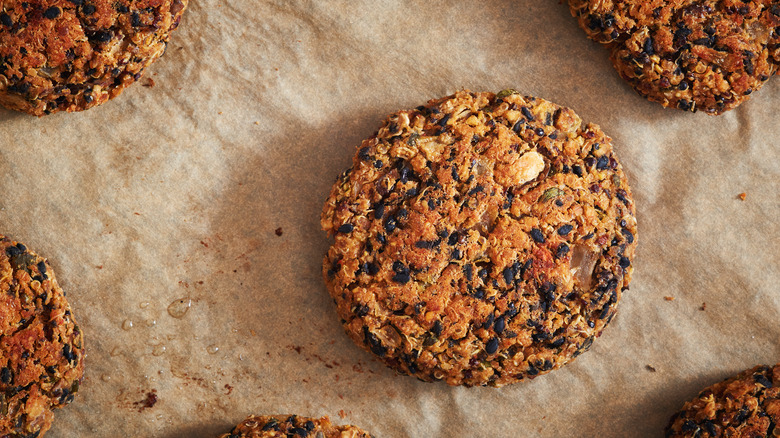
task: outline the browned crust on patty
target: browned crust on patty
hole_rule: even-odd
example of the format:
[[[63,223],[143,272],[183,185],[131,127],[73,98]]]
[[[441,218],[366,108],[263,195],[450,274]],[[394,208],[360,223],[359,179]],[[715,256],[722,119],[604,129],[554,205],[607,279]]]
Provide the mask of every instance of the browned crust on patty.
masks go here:
[[[17,438],[40,437],[50,428],[53,417],[52,410],[70,403],[83,375],[84,359],[82,332],[74,319],[64,293],[57,283],[54,273],[47,261],[19,243],[0,235],[0,437]]]
[[[629,0],[568,0],[572,11],[589,37],[606,45],[611,51],[613,64],[620,75],[641,95],[665,106],[690,111],[700,110],[710,114],[720,114],[739,105],[746,100],[777,72],[780,65],[780,3],[776,0],[741,1],[737,0],[653,0],[649,1]]]
[[[171,31],[176,28],[189,0],[5,0],[0,11],[0,104],[8,108],[40,116],[58,111],[81,111],[103,103],[119,95],[123,89],[140,78],[146,68],[163,54]]]
[[[694,399],[685,403],[682,409],[673,416],[666,428],[665,434],[666,438],[706,438],[723,437],[744,438],[775,437],[778,432],[777,425],[780,421],[780,382],[780,365],[773,366],[757,366],[705,389]]]
[[[322,228],[336,238],[324,259],[323,276],[348,335],[359,345],[380,357],[391,368],[426,381],[443,380],[452,385],[502,385],[533,377],[564,365],[587,349],[612,318],[623,290],[629,286],[636,240],[636,220],[630,190],[610,140],[595,124],[584,125],[573,111],[543,100],[506,90],[498,94],[462,92],[390,116],[375,135],[361,143],[351,167],[336,181],[321,217]]]

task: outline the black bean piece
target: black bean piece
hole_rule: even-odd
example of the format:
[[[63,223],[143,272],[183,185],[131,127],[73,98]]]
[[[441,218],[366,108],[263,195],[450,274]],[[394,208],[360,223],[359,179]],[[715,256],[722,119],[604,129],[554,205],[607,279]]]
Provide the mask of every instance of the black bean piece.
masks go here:
[[[607,302],[602,309],[598,317],[598,319],[605,319],[609,314],[611,309],[610,304],[611,306],[611,302]]]
[[[674,32],[674,44],[676,48],[678,48],[687,44],[687,38],[692,34],[692,30],[683,26],[679,28]]]
[[[620,257],[619,262],[619,266],[624,269],[630,266],[630,260],[626,257]]]
[[[495,320],[494,327],[495,332],[498,334],[502,333],[505,329],[506,323],[505,317],[501,316]]]
[[[96,11],[96,7],[93,5],[87,4],[82,7],[82,12],[87,15],[91,15],[95,13]]]
[[[312,421],[308,421],[304,424],[304,428],[308,431],[310,431],[314,429],[315,427],[314,423]]]
[[[379,271],[379,267],[376,263],[372,262],[368,262],[370,263],[366,263],[366,267],[365,271],[370,275],[376,275]]]
[[[39,272],[41,274],[45,276],[47,272],[47,268],[46,265],[44,261],[41,261],[36,265]]]
[[[112,33],[109,31],[97,31],[92,34],[89,38],[91,41],[95,41],[100,43],[104,43],[110,41],[112,38]]]
[[[773,386],[772,382],[761,374],[754,374],[753,377],[756,382],[762,385],[766,388],[772,388]]]
[[[415,242],[415,248],[426,249],[431,249],[437,246],[438,241],[429,241],[422,240]]]
[[[541,230],[537,228],[533,228],[532,230],[531,228],[530,234],[533,240],[538,243],[545,243],[546,240]]]
[[[558,234],[562,236],[568,235],[572,230],[573,226],[568,224],[564,224],[566,225],[561,226],[557,231]]]
[[[628,205],[629,201],[627,197],[627,193],[626,191],[622,189],[618,189],[616,192],[616,197],[622,202],[626,205]]]
[[[137,11],[134,11],[131,15],[131,25],[134,27],[140,27],[143,23],[141,20],[140,15]]]
[[[273,430],[277,430],[279,429],[279,425],[278,420],[274,419],[272,419],[262,427],[263,432],[264,431]]]
[[[21,254],[22,252],[15,246],[11,246],[6,249],[6,253],[7,253],[9,257],[15,257]]]
[[[358,305],[355,310],[355,312],[356,316],[361,317],[362,317],[368,314],[370,310],[368,306],[366,305]]]
[[[749,417],[751,412],[747,407],[743,407],[735,418],[735,422],[737,423],[741,423]]]
[[[713,422],[709,420],[705,420],[702,424],[702,425],[706,432],[710,434],[711,438],[717,436],[717,430]]]
[[[558,248],[556,252],[556,258],[560,259],[564,257],[568,254],[569,250],[569,246],[565,243],[561,243]]]
[[[491,355],[495,353],[498,349],[499,345],[499,341],[498,338],[491,338],[487,343],[485,347],[485,350],[487,354]]]
[[[549,344],[554,348],[557,348],[561,346],[562,346],[565,341],[565,338],[563,337],[559,338]]]
[[[743,65],[745,69],[745,70],[749,75],[753,75],[755,72],[755,68],[751,58],[747,56],[743,58]]]
[[[694,421],[690,420],[686,420],[681,427],[681,432],[691,432],[696,431],[699,429],[697,425]]]
[[[533,259],[530,259],[525,262],[520,270],[517,271],[521,273],[520,274],[522,277],[533,265]]]
[[[308,435],[308,431],[305,429],[299,427],[296,427],[289,429],[287,434],[288,436],[292,435],[293,437],[296,436],[305,437]]]
[[[652,37],[648,37],[645,41],[643,45],[643,52],[647,54],[648,55],[653,55],[654,53],[653,41]]]
[[[530,122],[534,121],[536,119],[535,118],[529,108],[528,108],[524,106],[522,107],[521,108],[521,112],[526,119]]]
[[[63,355],[69,362],[73,362],[75,361],[77,357],[75,353],[71,350],[70,345],[67,344],[63,346]]]
[[[555,292],[557,289],[557,285],[553,283],[548,282],[544,282],[541,286],[539,291],[544,297],[545,301],[552,303],[555,299]]]
[[[597,159],[596,169],[600,170],[604,170],[608,168],[609,164],[609,157],[605,156],[602,156]]]
[[[634,239],[634,237],[632,233],[628,230],[626,228],[622,228],[622,233],[626,239],[629,244],[633,243]]]
[[[400,181],[403,183],[409,182],[407,181],[414,176],[414,172],[409,168],[405,166],[401,168],[400,173]]]
[[[383,346],[381,342],[374,334],[369,331],[368,327],[363,326],[364,337],[365,343],[369,345],[372,352],[377,355],[381,357],[385,356],[387,352],[387,348]]]
[[[51,7],[50,7],[44,11],[43,16],[48,19],[54,19],[58,18],[61,14],[61,10],[59,7],[53,6]]]
[[[381,203],[380,203],[375,206],[374,213],[375,220],[376,219],[380,219],[384,216],[385,205]]]
[[[503,206],[504,209],[508,209],[511,208],[513,202],[515,197],[515,193],[513,191],[509,190],[507,193],[505,198],[505,202]]]
[[[350,223],[345,223],[340,226],[337,230],[340,233],[347,234],[352,232],[354,228],[353,225],[349,224]]]
[[[505,267],[503,271],[503,275],[505,282],[507,285],[511,285],[514,281],[514,276],[515,274],[512,268],[513,267]]]
[[[409,268],[399,261],[395,261],[393,265],[393,269],[396,274],[392,277],[393,281],[402,284],[407,284],[410,280],[410,273]]]
[[[700,38],[693,41],[694,45],[699,45],[711,48],[712,47],[713,47],[715,43],[715,38],[712,36],[708,36],[710,37]]]
[[[7,27],[11,27],[13,26],[13,22],[11,18],[7,13],[3,12],[1,13],[0,14],[0,23]]]
[[[431,332],[437,337],[441,336],[442,331],[443,327],[442,323],[438,320],[436,320],[431,329]]]
[[[486,329],[486,330],[492,327],[494,323],[495,319],[495,315],[493,314],[489,314],[488,317],[482,325],[482,328]]]
[[[3,367],[0,371],[0,381],[4,384],[10,384],[12,381],[12,374],[9,368],[5,367]]]
[[[396,219],[392,217],[391,217],[386,220],[385,227],[384,227],[387,232],[390,233],[396,229],[397,225]]]
[[[579,177],[582,177],[583,175],[583,170],[581,166],[579,165],[573,165],[572,168],[572,172]]]
[[[473,277],[473,265],[469,264],[467,264],[463,266],[463,271],[465,276],[468,281],[472,281]]]

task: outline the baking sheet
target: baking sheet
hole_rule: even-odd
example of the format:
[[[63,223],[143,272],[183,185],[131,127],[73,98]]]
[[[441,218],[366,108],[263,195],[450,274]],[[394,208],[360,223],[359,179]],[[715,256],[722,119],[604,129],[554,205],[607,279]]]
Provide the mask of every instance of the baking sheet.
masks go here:
[[[88,352],[86,378],[74,403],[58,412],[50,437],[214,437],[250,414],[295,413],[359,425],[381,437],[561,436],[658,437],[671,414],[703,387],[756,364],[780,362],[780,263],[780,195],[780,79],[775,78],[738,109],[717,117],[666,110],[637,96],[612,70],[606,50],[586,39],[562,2],[502,0],[487,2],[406,1],[193,0],[166,53],[141,82],[110,103],[83,113],[33,117],[0,109],[0,230],[49,258],[83,328]],[[356,146],[375,131],[386,114],[464,89],[497,91],[509,87],[568,106],[612,136],[636,198],[640,232],[634,279],[614,321],[589,352],[562,369],[528,382],[502,388],[455,388],[396,375],[346,339],[320,276],[320,262],[329,242],[319,228],[319,213],[333,181],[350,163]]]

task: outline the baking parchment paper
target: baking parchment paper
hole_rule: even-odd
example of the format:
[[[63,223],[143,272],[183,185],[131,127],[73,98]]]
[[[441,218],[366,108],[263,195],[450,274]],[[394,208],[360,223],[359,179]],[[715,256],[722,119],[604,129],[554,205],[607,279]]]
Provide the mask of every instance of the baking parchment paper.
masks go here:
[[[417,1],[193,0],[164,57],[118,99],[83,113],[57,114],[40,119],[0,109],[0,230],[49,258],[83,328],[88,353],[86,377],[74,403],[58,412],[49,437],[215,437],[250,414],[293,413],[359,425],[380,437],[659,437],[670,415],[704,387],[756,364],[780,362],[780,125],[780,78],[773,78],[744,105],[719,117],[667,110],[636,95],[613,71],[606,50],[585,38],[564,2],[504,0],[481,2]],[[320,209],[336,176],[350,164],[357,145],[376,130],[385,115],[464,89],[496,91],[509,87],[568,106],[612,136],[635,196],[640,229],[634,279],[611,326],[586,354],[564,368],[534,380],[499,389],[451,387],[397,375],[348,341],[320,277],[321,261],[329,243],[319,226]]]

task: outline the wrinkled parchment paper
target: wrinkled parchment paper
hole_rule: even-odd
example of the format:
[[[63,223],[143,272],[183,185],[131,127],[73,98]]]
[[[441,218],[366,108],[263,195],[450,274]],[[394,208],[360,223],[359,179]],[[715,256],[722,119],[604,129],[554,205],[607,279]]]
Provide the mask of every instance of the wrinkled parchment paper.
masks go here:
[[[637,96],[613,71],[605,49],[586,39],[563,3],[521,0],[478,2],[416,1],[193,0],[164,57],[150,69],[145,79],[112,102],[83,113],[33,117],[0,109],[0,230],[49,258],[84,330],[88,355],[85,381],[74,403],[57,413],[50,437],[215,437],[251,413],[295,413],[359,425],[380,437],[626,437],[658,437],[671,414],[704,387],[756,364],[780,362],[780,124],[780,78],[774,78],[741,107],[720,117],[666,110]],[[320,276],[321,259],[329,243],[319,227],[320,209],[336,176],[349,165],[356,146],[375,131],[386,114],[464,89],[497,91],[509,87],[568,106],[612,136],[636,198],[640,231],[634,279],[611,326],[586,354],[564,368],[534,380],[504,388],[455,388],[398,376],[351,343],[344,334]]]

